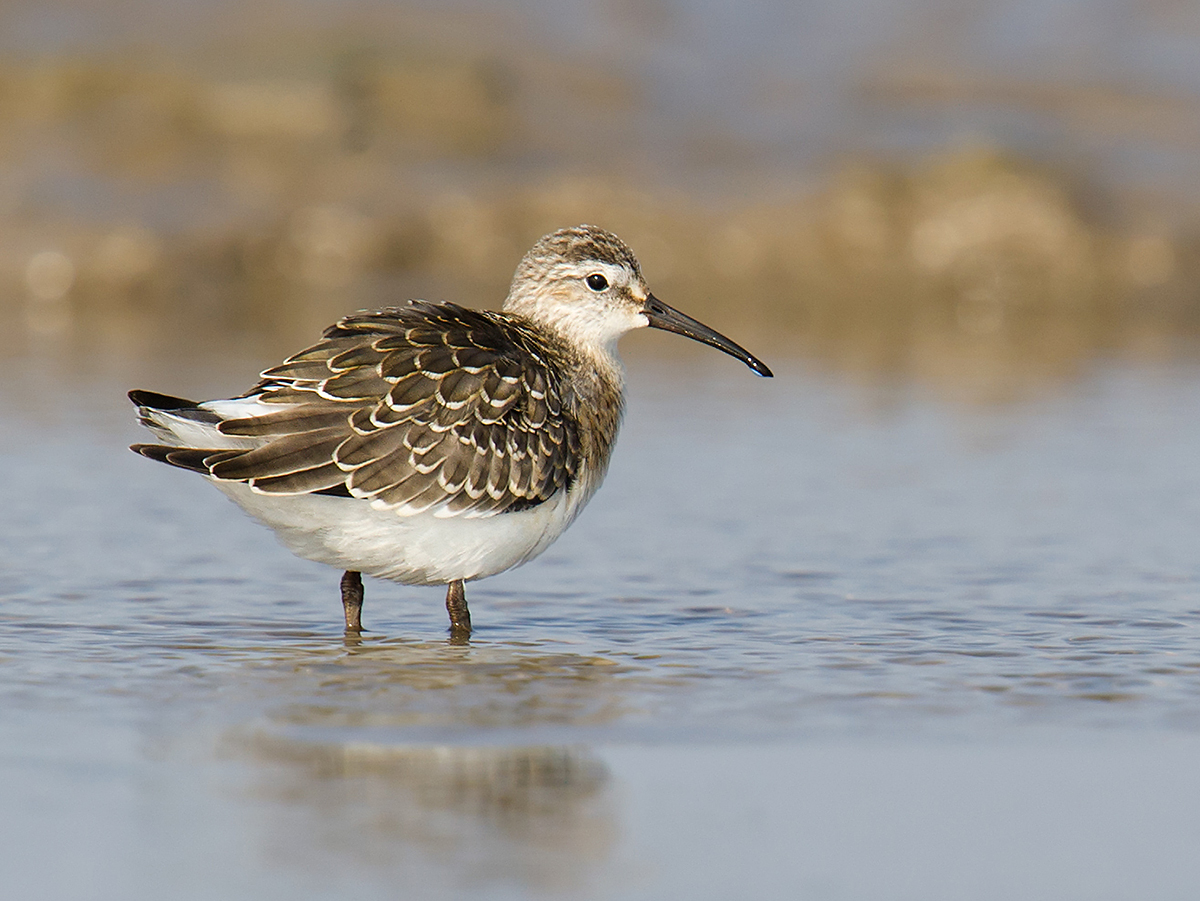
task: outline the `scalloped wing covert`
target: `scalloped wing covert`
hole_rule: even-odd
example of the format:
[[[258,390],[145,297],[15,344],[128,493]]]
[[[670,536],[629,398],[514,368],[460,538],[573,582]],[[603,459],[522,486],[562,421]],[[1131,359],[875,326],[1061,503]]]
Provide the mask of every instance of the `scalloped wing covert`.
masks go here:
[[[469,310],[456,305],[415,302],[407,306],[351,315],[326,331],[323,340],[264,373],[263,379],[247,396],[281,407],[277,413],[220,422],[221,433],[263,440],[256,448],[236,452],[222,451],[204,459],[204,468],[217,479],[249,482],[257,491],[273,494],[345,493],[409,515],[433,509],[438,516],[485,516],[535,506],[574,483],[581,456],[577,422],[564,414],[560,391],[534,347],[546,345],[522,340],[524,327],[498,313]]]

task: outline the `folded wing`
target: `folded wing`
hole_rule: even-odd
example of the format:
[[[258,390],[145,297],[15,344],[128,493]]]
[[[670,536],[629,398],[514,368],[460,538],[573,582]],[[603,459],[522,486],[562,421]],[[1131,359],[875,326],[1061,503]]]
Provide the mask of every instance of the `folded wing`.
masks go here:
[[[432,510],[438,516],[485,516],[531,507],[570,487],[577,474],[580,436],[572,418],[564,415],[561,393],[531,345],[511,321],[498,328],[500,314],[468,310],[455,305],[414,303],[408,306],[349,316],[328,330],[321,342],[263,373],[263,379],[246,397],[258,400],[257,410],[278,407],[249,417],[224,419],[217,427],[222,435],[252,440],[256,446],[245,450],[163,449],[160,459],[208,472],[214,479],[247,482],[257,491],[272,494],[344,494],[408,515]]]

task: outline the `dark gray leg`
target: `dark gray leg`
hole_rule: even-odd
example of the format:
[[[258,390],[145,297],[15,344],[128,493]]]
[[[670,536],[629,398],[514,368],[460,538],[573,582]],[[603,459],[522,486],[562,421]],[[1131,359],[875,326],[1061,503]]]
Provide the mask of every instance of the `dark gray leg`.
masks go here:
[[[361,613],[364,596],[364,592],[361,574],[356,571],[345,571],[340,584],[345,617],[345,628],[347,632],[362,632]]]
[[[464,584],[462,580],[456,580],[449,583],[446,600],[446,606],[450,620],[450,629],[452,636],[461,637],[469,635],[472,631],[470,615],[465,596]]]

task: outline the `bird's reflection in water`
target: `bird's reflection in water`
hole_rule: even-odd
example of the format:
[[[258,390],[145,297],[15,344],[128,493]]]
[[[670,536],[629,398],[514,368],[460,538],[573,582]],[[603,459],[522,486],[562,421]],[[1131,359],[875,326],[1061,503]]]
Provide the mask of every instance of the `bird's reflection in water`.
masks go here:
[[[563,747],[394,746],[367,743],[319,744],[258,735],[244,745],[256,764],[256,801],[269,813],[263,851],[267,859],[293,866],[353,865],[366,879],[403,880],[411,887],[441,885],[447,888],[505,883],[547,891],[580,886],[609,856],[618,832],[605,765],[586,751]]]
[[[252,681],[242,672],[237,690],[243,699],[252,693],[268,722],[294,729],[345,729],[338,737],[351,741],[362,739],[361,729],[371,730],[369,741],[439,743],[449,740],[475,744],[513,741],[511,733],[498,738],[494,730],[538,732],[532,744],[580,742],[579,730],[614,722],[642,704],[644,694],[653,692],[658,679],[636,663],[603,655],[574,653],[548,643],[515,644],[473,641],[469,644],[368,637],[335,647],[327,644],[273,650],[253,668]],[[530,743],[527,735],[516,742]]]
[[[469,646],[381,638],[350,646],[279,649],[271,663],[241,674],[240,695],[256,698],[257,717],[227,731],[224,755],[248,763],[249,791],[240,793],[266,822],[260,838],[268,860],[335,872],[334,862],[354,865],[359,877],[457,889],[499,884],[554,891],[581,887],[609,858],[619,833],[607,768],[590,750],[574,745],[591,727],[611,723],[626,711],[626,679],[638,680],[631,668],[604,658],[501,644],[474,643]]]

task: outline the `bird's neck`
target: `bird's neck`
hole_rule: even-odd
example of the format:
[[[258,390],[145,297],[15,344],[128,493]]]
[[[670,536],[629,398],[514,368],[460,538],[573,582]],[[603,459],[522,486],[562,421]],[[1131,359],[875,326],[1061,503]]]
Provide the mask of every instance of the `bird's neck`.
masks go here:
[[[584,457],[594,466],[605,468],[623,416],[624,369],[616,353],[616,339],[603,343],[577,341],[551,326],[527,320],[527,327],[539,335],[539,343],[551,359],[545,360],[556,374],[560,395],[566,412],[581,425],[580,435]]]
[[[614,355],[609,358],[613,365],[606,367],[584,364],[573,367],[564,383],[564,402],[581,426],[580,435],[584,458],[600,476],[605,472],[624,412],[623,381],[623,369]]]

